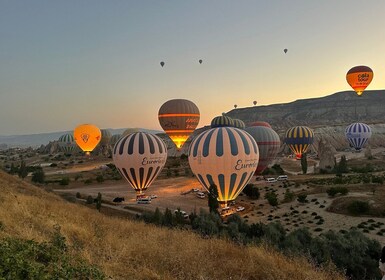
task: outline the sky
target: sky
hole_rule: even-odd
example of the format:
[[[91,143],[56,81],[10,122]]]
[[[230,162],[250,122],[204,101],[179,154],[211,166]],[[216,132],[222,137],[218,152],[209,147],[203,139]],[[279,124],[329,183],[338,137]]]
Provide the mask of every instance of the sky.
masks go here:
[[[71,130],[81,123],[92,123],[101,128],[116,128],[137,127],[161,130],[157,117],[160,106],[169,99],[182,98],[192,100],[200,108],[201,120],[198,127],[209,124],[212,118],[233,109],[235,103],[239,108],[253,106],[253,100],[262,105],[290,102],[299,99],[325,96],[337,92],[351,89],[345,78],[346,72],[355,65],[367,65],[374,70],[374,79],[367,89],[385,89],[385,0],[325,0],[321,1],[297,0],[262,0],[246,1],[206,0],[134,1],[68,0],[64,1],[52,0],[39,1],[0,0],[0,135],[28,134]],[[164,68],[159,65],[161,61],[165,62]]]

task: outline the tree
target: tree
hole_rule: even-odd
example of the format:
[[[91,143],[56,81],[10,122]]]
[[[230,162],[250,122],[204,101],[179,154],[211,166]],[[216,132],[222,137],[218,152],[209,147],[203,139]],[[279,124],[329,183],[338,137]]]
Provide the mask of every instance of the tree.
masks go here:
[[[96,209],[100,212],[101,207],[102,203],[102,195],[99,191],[97,198],[96,199]]]
[[[173,225],[173,217],[172,213],[170,209],[166,208],[164,213],[163,218],[162,225],[170,227],[174,226]]]
[[[307,195],[305,194],[299,194],[297,198],[297,201],[301,203],[305,203],[308,202],[307,199]]]
[[[276,206],[278,205],[278,201],[277,194],[273,192],[269,192],[265,194],[265,197],[268,201],[271,206]]]
[[[42,183],[40,184],[44,183],[45,179],[45,174],[42,168],[39,168],[37,169],[33,172],[31,180],[33,181],[31,182],[38,183]]]
[[[303,153],[301,157],[301,166],[303,174],[306,174],[307,172],[307,158],[306,153]]]
[[[216,213],[218,212],[219,204],[218,199],[217,201],[218,195],[218,190],[216,185],[214,184],[209,187],[208,200],[208,205],[210,210],[210,214],[212,212]]]
[[[22,159],[19,170],[18,171],[18,176],[23,179],[27,176],[28,172],[25,161],[23,160]]]

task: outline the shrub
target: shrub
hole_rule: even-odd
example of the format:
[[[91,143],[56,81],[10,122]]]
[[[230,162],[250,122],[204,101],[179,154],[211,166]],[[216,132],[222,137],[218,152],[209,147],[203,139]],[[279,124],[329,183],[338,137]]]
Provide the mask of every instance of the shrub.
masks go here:
[[[61,179],[59,183],[59,184],[64,186],[65,185],[69,185],[70,181],[71,180],[67,177],[65,177]]]
[[[366,214],[369,212],[370,208],[369,203],[365,201],[363,201],[355,200],[350,203],[347,208],[350,214],[355,215],[359,215]]]
[[[96,180],[99,184],[100,183],[104,182],[104,178],[103,175],[99,174],[98,176],[97,174]]]
[[[32,175],[32,179],[31,177],[32,182],[37,183],[42,183],[40,184],[44,183],[45,179],[45,174],[42,168],[38,168],[40,169],[35,170]]]
[[[271,206],[277,206],[278,204],[278,200],[277,196],[274,192],[270,192],[265,194],[265,197]]]
[[[76,198],[80,199],[81,197],[81,196],[80,192],[77,192],[76,194]]]
[[[295,199],[295,195],[294,193],[289,191],[290,190],[286,190],[284,197],[284,202],[290,202],[294,200]]]
[[[86,200],[86,203],[89,204],[93,204],[94,200],[92,196],[88,196]]]
[[[331,197],[334,197],[336,194],[341,193],[339,194],[344,195],[348,194],[349,191],[348,188],[344,187],[340,187],[341,186],[337,187],[332,187],[326,190],[327,194]]]
[[[299,194],[297,198],[297,201],[301,203],[305,203],[308,202],[307,198],[306,200],[307,196],[306,194]]]
[[[89,178],[85,180],[84,183],[85,184],[90,184],[94,181],[90,178]]]

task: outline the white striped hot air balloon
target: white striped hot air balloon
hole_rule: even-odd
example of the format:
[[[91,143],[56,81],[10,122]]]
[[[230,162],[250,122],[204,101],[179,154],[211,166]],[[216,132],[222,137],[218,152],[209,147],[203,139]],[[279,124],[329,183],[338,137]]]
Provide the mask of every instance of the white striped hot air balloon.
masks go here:
[[[227,203],[235,199],[251,179],[257,167],[259,158],[259,153],[257,144],[253,138],[246,132],[240,129],[232,127],[219,127],[212,128],[202,133],[195,138],[190,147],[189,152],[189,163],[192,170],[203,187],[208,190],[211,185],[215,184],[218,189],[218,200],[222,207],[227,206]]]
[[[266,125],[261,122],[261,125],[252,126],[245,129],[245,131],[249,133],[254,139],[258,145],[260,155],[259,156],[259,161],[258,166],[255,173],[257,175],[262,173],[264,169],[266,169],[270,163],[272,163],[276,156],[279,150],[281,144],[279,135],[269,126]]]
[[[345,135],[351,146],[355,148],[356,151],[360,151],[367,142],[371,136],[372,134],[371,128],[366,124],[362,123],[353,123],[348,126],[347,127],[345,131]]]
[[[123,176],[136,191],[137,195],[141,195],[143,191],[147,189],[160,173],[166,162],[167,158],[167,149],[165,144],[158,136],[143,132],[137,132],[122,137],[116,144],[113,151],[113,160],[115,165]]]

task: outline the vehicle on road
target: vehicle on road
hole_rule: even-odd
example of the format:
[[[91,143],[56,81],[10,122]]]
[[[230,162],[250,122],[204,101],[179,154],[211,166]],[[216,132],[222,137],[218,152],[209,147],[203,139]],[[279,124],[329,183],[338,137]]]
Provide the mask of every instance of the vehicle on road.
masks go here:
[[[279,181],[283,181],[288,180],[288,176],[286,175],[281,175],[277,177],[278,182]]]
[[[205,194],[202,192],[198,192],[196,195],[197,197],[202,199],[205,198]]]
[[[267,178],[266,181],[267,182],[272,183],[277,182],[277,179],[272,177],[271,178]]]
[[[241,206],[238,206],[236,209],[237,212],[240,212],[245,210],[245,207]]]
[[[154,194],[153,194],[149,196],[151,197],[149,198],[153,199],[158,198],[158,196]]]
[[[137,200],[137,204],[150,204],[151,202],[151,197],[147,196],[148,197],[139,197]]]

